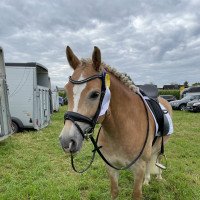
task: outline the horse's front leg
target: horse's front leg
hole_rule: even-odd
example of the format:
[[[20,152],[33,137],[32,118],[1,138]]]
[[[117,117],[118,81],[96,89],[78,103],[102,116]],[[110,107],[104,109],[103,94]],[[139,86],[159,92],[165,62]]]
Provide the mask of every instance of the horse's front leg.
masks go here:
[[[107,167],[107,169],[110,181],[111,191],[111,195],[113,200],[117,198],[119,191],[118,185],[119,171],[116,170],[111,168],[112,167]]]
[[[133,195],[133,199],[136,200],[141,200],[142,198],[142,187],[144,179],[146,168],[146,162],[143,160],[138,160],[138,161],[135,167],[134,168],[134,182]]]
[[[150,179],[150,162],[151,161],[147,162],[146,167],[145,179],[144,180],[143,185],[149,185]]]

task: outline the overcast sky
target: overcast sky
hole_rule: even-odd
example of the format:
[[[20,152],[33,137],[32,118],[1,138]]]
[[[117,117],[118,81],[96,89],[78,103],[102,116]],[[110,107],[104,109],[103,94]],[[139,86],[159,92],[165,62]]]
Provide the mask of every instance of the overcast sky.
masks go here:
[[[48,68],[52,83],[58,86],[63,87],[72,71],[69,66],[66,59],[65,49],[68,44],[79,58],[91,57],[93,46],[98,46],[101,50],[103,61],[121,71],[129,74],[136,84],[140,84],[153,82],[159,86],[172,83],[182,83],[187,80],[189,84],[200,81],[200,0],[136,0],[50,0],[0,0],[0,46],[3,46],[6,62],[39,62]]]

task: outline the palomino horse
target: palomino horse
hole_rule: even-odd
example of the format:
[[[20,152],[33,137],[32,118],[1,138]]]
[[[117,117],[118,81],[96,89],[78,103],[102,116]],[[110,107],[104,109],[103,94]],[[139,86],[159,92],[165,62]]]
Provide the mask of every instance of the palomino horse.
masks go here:
[[[102,146],[101,151],[109,163],[117,168],[122,168],[130,163],[135,159],[135,163],[130,168],[134,173],[133,199],[142,199],[142,184],[149,184],[150,178],[150,173],[156,173],[159,179],[161,179],[161,169],[156,167],[155,163],[160,152],[161,138],[158,138],[153,146],[152,145],[156,129],[154,120],[152,114],[138,93],[138,88],[130,80],[127,76],[120,73],[101,62],[101,54],[99,49],[95,47],[93,52],[92,59],[84,59],[80,60],[75,56],[69,46],[66,51],[68,62],[74,71],[65,87],[68,97],[68,112],[63,129],[60,136],[61,145],[65,152],[75,153],[81,149],[84,138],[84,134],[88,132],[88,128],[93,127],[91,122],[95,117],[102,126],[99,136],[98,145]],[[102,78],[105,73],[109,75],[110,79],[110,88],[111,97],[108,109],[101,117],[96,116],[99,110],[100,101],[102,101]],[[113,199],[116,199],[118,195],[118,177],[119,171],[106,164],[111,184],[111,194]],[[159,100],[171,115],[172,111],[170,104],[160,97]],[[168,140],[169,136],[164,136],[164,144]]]

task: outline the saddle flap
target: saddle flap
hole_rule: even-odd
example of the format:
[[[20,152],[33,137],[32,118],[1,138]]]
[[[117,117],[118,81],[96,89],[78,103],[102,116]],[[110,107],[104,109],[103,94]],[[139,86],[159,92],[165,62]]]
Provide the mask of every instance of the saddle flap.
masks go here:
[[[170,128],[170,124],[166,115],[164,113],[164,123],[163,134],[166,135],[169,133]]]

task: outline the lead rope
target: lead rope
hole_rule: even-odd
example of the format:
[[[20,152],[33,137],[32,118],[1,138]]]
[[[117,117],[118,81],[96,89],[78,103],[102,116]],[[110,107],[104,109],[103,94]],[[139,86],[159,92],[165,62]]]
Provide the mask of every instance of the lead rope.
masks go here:
[[[71,154],[71,164],[74,171],[78,173],[83,173],[87,171],[89,169],[93,162],[95,158],[95,156],[97,149],[99,149],[103,147],[101,146],[98,147],[96,144],[95,146],[94,143],[97,144],[99,136],[99,134],[101,130],[102,126],[100,126],[100,127],[97,134],[96,141],[95,141],[93,136],[91,134],[91,137],[88,137],[94,142],[92,142],[95,148],[92,150],[92,155],[91,160],[87,167],[85,169],[78,171],[75,166],[74,161],[74,157],[72,153]],[[92,137],[93,139],[90,138]],[[96,145],[97,147],[95,147]]]
[[[74,158],[72,153],[71,156],[71,162],[73,170],[78,173],[83,173],[89,169],[93,162],[95,158],[95,153],[97,152],[101,158],[102,158],[104,162],[112,168],[116,169],[117,170],[125,170],[129,168],[139,159],[143,152],[147,142],[149,134],[149,117],[147,107],[144,100],[141,96],[142,95],[138,94],[140,98],[141,98],[144,105],[147,119],[147,128],[146,135],[144,143],[140,152],[134,160],[129,163],[129,164],[124,167],[119,168],[111,164],[105,157],[100,150],[101,147],[102,149],[102,146],[99,146],[97,145],[99,136],[102,126],[99,128],[96,140],[94,138],[92,133],[89,137],[94,146],[94,150],[91,152],[93,152],[92,157],[90,162],[86,168],[80,171],[77,170],[74,164]]]
[[[95,142],[95,140],[92,135],[90,138],[95,148],[93,151],[97,151],[100,156],[106,164],[110,166],[110,167],[115,169],[118,170],[125,170],[131,167],[139,158],[142,154],[146,145],[148,139],[149,133],[149,117],[147,108],[145,103],[142,97],[138,94],[142,100],[143,103],[145,108],[147,119],[147,128],[146,137],[144,143],[140,152],[134,160],[129,163],[129,164],[124,167],[119,168],[111,164],[105,157],[101,152],[100,149],[102,146],[99,147],[97,144],[100,131],[102,127],[102,125],[100,128],[98,132],[97,138]]]
[[[96,151],[97,151],[100,156],[104,161],[106,164],[113,168],[117,170],[124,170],[130,168],[139,158],[142,154],[146,145],[148,139],[149,133],[149,117],[147,107],[145,103],[145,101],[139,93],[137,93],[141,99],[144,105],[147,119],[147,128],[146,137],[144,143],[140,152],[135,159],[126,166],[124,167],[119,168],[115,166],[112,165],[104,156],[99,149],[103,146],[99,146],[97,145],[99,136],[101,130],[101,126],[98,132],[96,140],[94,139],[93,135],[95,126],[98,119],[101,107],[102,102],[104,97],[106,88],[105,83],[105,73],[101,74],[103,75],[95,75],[84,80],[80,81],[76,81],[74,80],[70,77],[69,81],[75,84],[81,84],[95,79],[96,78],[100,78],[102,81],[102,85],[101,96],[98,108],[96,113],[92,120],[93,124],[92,128],[89,132],[85,132],[85,134],[84,134],[79,125],[74,121],[77,121],[73,119],[72,114],[76,114],[72,112],[71,113],[71,118],[68,111],[68,113],[69,114],[64,117],[65,120],[71,120],[77,128],[85,140],[90,138],[90,139],[94,146],[94,148],[90,163],[88,165],[86,168],[80,171],[77,170],[74,164],[74,157],[72,153],[71,154],[71,160],[72,168],[78,173],[82,173],[88,170],[89,168],[92,164],[94,160]]]
[[[87,167],[85,169],[78,171],[75,166],[74,161],[74,157],[72,153],[71,154],[71,164],[74,171],[78,173],[83,173],[87,171],[89,169],[93,162],[95,158],[95,155],[96,151],[91,151],[93,152],[92,155],[91,160]]]
[[[85,169],[78,171],[75,166],[74,161],[74,157],[72,153],[71,154],[71,164],[74,171],[78,173],[83,173],[87,171],[89,169],[93,162],[95,158],[95,156],[97,149],[101,148],[101,146],[99,147],[97,147],[97,144],[100,131],[102,126],[99,129],[96,140],[96,142],[92,135],[94,134],[95,126],[98,119],[99,114],[101,109],[102,102],[104,97],[106,88],[105,83],[103,79],[105,75],[103,76],[99,76],[99,75],[97,76],[93,76],[92,78],[88,78],[87,81],[90,80],[92,80],[96,78],[101,78],[102,82],[101,95],[100,100],[97,111],[93,119],[94,127],[92,127],[92,132],[86,135],[84,135],[83,131],[81,129],[75,121],[69,118],[75,125],[81,134],[82,134],[83,138],[86,138],[87,140],[92,137],[93,142],[92,142],[94,146],[95,147],[93,151],[92,149],[92,156],[90,161],[88,165]],[[76,80],[75,82],[74,80],[73,82],[77,84]],[[78,80],[78,84],[80,84],[79,82]],[[95,142],[96,145],[94,145]],[[72,79],[71,80],[72,82]]]

